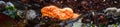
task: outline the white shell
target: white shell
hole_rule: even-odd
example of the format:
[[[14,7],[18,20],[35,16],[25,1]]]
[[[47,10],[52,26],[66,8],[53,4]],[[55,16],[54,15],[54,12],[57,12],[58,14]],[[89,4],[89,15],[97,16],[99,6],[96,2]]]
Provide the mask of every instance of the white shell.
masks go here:
[[[5,4],[5,2],[4,1],[0,1],[0,4]]]
[[[7,6],[14,6],[11,2],[7,2]]]
[[[25,14],[24,13],[25,11],[24,10],[17,10],[17,14],[19,17],[24,18],[23,16],[25,16]],[[22,16],[22,15],[24,15]]]
[[[104,10],[104,12],[113,11],[117,10],[117,8],[116,7],[112,7],[110,8],[106,8],[108,9]]]
[[[117,10],[115,14],[116,16],[120,16],[120,9],[117,9]]]
[[[36,16],[37,16],[35,11],[34,10],[30,10],[28,11],[27,12],[27,18],[25,19],[29,19],[28,20],[36,18]]]
[[[108,8],[105,10],[103,11],[107,14],[105,15],[115,15],[117,10],[117,8],[115,7],[110,7],[112,8]]]

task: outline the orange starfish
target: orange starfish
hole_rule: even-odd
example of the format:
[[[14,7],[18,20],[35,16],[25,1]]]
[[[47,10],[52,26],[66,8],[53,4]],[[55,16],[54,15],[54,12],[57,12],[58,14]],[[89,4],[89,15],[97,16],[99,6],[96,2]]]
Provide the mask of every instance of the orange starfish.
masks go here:
[[[55,6],[46,6],[48,7],[43,7],[41,10],[42,16],[54,17],[62,20],[71,19],[76,18],[80,15],[73,13],[73,10],[70,8],[65,8],[61,9]]]

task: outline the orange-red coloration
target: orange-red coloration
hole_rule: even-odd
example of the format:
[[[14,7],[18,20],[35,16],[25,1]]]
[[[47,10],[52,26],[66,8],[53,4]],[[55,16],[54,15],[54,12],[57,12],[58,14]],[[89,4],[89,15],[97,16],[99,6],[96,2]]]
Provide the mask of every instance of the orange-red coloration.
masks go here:
[[[55,6],[46,6],[48,7],[43,7],[41,10],[42,16],[54,17],[62,20],[71,19],[76,18],[80,15],[73,13],[73,10],[70,8],[64,8],[62,9]]]

